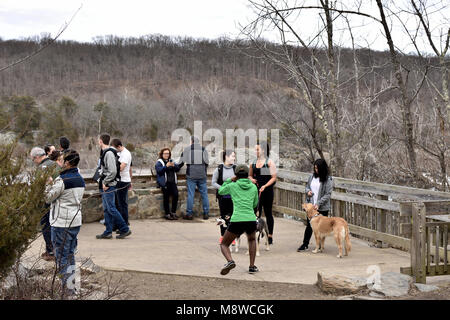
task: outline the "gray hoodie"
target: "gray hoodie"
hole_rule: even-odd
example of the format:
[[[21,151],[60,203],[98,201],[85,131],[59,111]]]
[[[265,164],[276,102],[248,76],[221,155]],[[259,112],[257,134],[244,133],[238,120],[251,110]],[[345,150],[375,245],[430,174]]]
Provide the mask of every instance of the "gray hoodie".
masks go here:
[[[209,162],[208,151],[198,143],[194,143],[184,149],[180,159],[180,162],[187,164],[186,175],[187,179],[200,180],[205,180],[207,177],[207,169]]]
[[[329,176],[326,183],[324,184],[320,181],[320,185],[317,203],[319,212],[320,211],[327,211],[331,209],[331,195],[334,185],[334,184],[333,180],[331,176]],[[307,194],[310,190],[311,192],[311,182],[313,178],[313,174],[309,178],[305,188],[305,193]],[[306,200],[308,203],[312,202],[312,197],[310,197],[306,196]]]
[[[104,185],[108,187],[117,185],[117,181],[115,179],[117,173],[116,160],[114,153],[112,151],[108,151],[105,155],[104,160],[104,167],[102,164],[101,169],[101,173],[104,177],[103,182]]]
[[[235,176],[234,170],[233,166],[228,167],[224,165],[223,166],[223,181],[225,181],[229,178],[231,178]],[[219,172],[219,168],[216,168],[214,172],[213,171],[212,182],[212,186],[216,189],[220,189],[221,185],[218,184]]]

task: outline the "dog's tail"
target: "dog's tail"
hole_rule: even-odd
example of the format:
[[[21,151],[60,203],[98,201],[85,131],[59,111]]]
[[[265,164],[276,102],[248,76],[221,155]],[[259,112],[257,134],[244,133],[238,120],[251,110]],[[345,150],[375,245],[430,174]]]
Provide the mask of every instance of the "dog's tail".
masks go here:
[[[351,244],[349,236],[349,229],[348,224],[346,224],[345,229],[345,245],[346,253],[348,254],[351,250]]]

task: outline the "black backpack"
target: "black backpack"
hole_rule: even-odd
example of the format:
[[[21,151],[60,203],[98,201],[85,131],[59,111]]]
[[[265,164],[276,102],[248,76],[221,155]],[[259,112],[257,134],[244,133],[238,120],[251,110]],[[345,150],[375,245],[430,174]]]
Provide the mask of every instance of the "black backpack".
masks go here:
[[[217,184],[222,185],[224,181],[223,180],[223,170],[224,164],[220,164],[218,167],[218,177]],[[216,198],[219,198],[218,190],[216,190]],[[232,165],[234,171],[237,165]]]
[[[117,150],[113,148],[108,148],[103,151],[100,158],[100,165],[104,167],[105,166],[104,159],[107,152],[109,151],[113,152],[114,155],[116,160],[116,174],[115,179],[118,183],[119,182],[121,178],[120,175],[120,164],[119,157],[117,153]],[[104,177],[103,174],[101,179],[102,181]]]

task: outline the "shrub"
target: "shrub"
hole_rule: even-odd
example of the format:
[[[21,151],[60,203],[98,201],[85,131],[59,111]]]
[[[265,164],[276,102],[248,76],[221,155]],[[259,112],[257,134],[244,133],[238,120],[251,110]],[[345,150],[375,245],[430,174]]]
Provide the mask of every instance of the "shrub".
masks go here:
[[[156,141],[158,137],[158,125],[154,124],[156,123],[151,123],[151,126],[146,128],[143,133],[145,139],[147,139],[151,141],[152,142]]]
[[[132,143],[127,143],[125,147],[127,149],[131,152],[134,152],[136,148],[134,144]]]
[[[11,144],[1,146],[0,151],[0,228],[1,232],[0,241],[0,280],[4,277],[14,263],[25,251],[28,247],[29,243],[35,238],[39,231],[40,219],[45,212],[44,205],[44,199],[45,185],[48,178],[51,173],[47,171],[37,170],[26,170],[25,166],[26,154],[18,155],[14,155],[15,144]]]

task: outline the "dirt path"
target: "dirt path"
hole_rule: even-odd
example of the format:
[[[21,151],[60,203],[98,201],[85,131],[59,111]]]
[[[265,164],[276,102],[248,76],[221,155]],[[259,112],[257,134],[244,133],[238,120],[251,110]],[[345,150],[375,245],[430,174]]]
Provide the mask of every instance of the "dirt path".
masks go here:
[[[125,299],[176,300],[186,299],[191,300],[273,300],[334,299],[335,297],[324,295],[320,291],[315,285],[297,284],[255,281],[190,276],[170,275],[151,273],[127,272],[107,272],[112,275],[115,281],[121,279],[128,289]]]
[[[129,272],[116,272],[108,271],[108,274],[112,276],[113,281],[120,281],[127,289],[127,293],[120,299],[133,300],[335,300],[340,297],[322,293],[316,285],[241,280],[222,278],[216,278],[192,276],[172,275],[153,273]],[[442,286],[440,290],[432,292],[424,293],[416,291],[407,296],[391,298],[385,298],[388,300],[450,300],[450,283]]]

